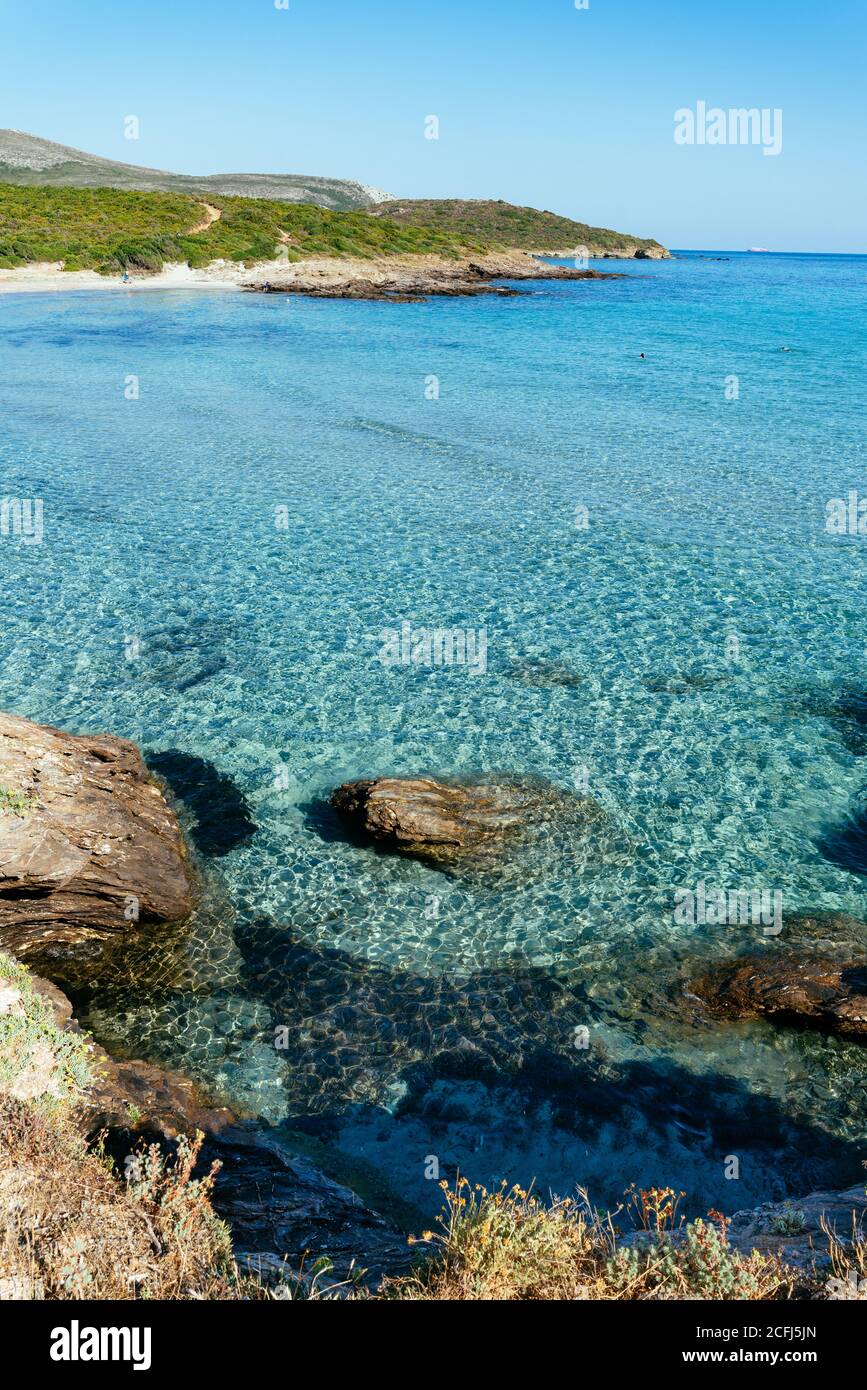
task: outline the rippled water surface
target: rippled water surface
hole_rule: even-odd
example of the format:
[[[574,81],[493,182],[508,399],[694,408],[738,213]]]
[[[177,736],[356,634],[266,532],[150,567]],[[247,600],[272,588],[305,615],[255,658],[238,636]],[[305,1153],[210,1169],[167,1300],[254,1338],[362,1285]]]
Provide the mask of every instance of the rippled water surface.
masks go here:
[[[25,546],[3,537],[1,707],[47,723],[132,736],[174,790],[208,890],[190,927],[142,938],[105,967],[81,1004],[97,1036],[120,1051],[175,1064],[233,1103],[373,1166],[397,1192],[422,1207],[434,1203],[425,1157],[487,1181],[504,1175],[563,1191],[580,1182],[609,1202],[631,1181],[666,1181],[730,1210],[820,1181],[857,1180],[867,1084],[864,1049],[819,1035],[707,1021],[684,996],[684,980],[703,963],[762,942],[760,929],[676,926],[674,892],[697,883],[779,889],[787,915],[826,910],[850,915],[845,930],[865,942],[865,537],[826,534],[825,503],[865,483],[867,258],[686,255],[669,263],[630,266],[627,280],[534,285],[522,298],[387,305],[180,292],[0,297],[0,494],[44,499],[44,543]],[[357,775],[521,773],[588,790],[606,813],[587,836],[567,834],[493,882],[451,877],[347,843],[323,802],[332,786]],[[385,667],[378,659],[383,630],[403,623],[488,630],[487,670]],[[729,1154],[741,1159],[739,1182],[722,1177]]]

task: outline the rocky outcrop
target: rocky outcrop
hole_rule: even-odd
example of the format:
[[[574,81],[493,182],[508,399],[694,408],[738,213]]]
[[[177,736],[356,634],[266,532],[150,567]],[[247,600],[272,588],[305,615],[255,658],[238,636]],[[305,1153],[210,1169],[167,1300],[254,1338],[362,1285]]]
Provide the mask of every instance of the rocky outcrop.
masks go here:
[[[586,258],[595,260],[612,259],[620,260],[643,259],[652,259],[659,260],[672,258],[670,251],[658,244],[643,246],[631,243],[617,248],[609,248],[591,243],[557,249],[537,248],[530,253],[536,256],[564,258]]]
[[[114,736],[70,734],[9,715],[0,715],[0,945],[23,957],[37,955],[47,947],[105,939],[133,930],[137,924],[173,922],[189,915],[193,902],[191,875],[178,822],[134,744]]]
[[[159,1142],[164,1149],[182,1135],[193,1136],[199,1130],[206,1138],[200,1161],[202,1173],[217,1164],[213,1205],[230,1226],[237,1263],[268,1284],[287,1283],[324,1256],[332,1263],[332,1273],[316,1282],[338,1285],[344,1293],[355,1279],[374,1289],[384,1275],[400,1273],[412,1258],[406,1235],[346,1187],[327,1176],[309,1160],[291,1153],[261,1125],[243,1121],[228,1108],[209,1106],[192,1082],[175,1072],[140,1060],[116,1061],[82,1033],[68,997],[52,983],[11,962],[5,971],[0,957],[0,1109],[7,1101],[31,1107],[69,1100],[70,1124],[87,1140],[99,1135],[121,1174],[129,1170],[130,1156],[141,1153],[142,1143]],[[79,1078],[71,1100],[63,1034],[72,1035],[77,1055],[85,1057],[87,1078]],[[26,1049],[11,1042],[14,1026],[29,1017],[30,1027]],[[50,1009],[46,1024],[34,1011],[35,995]]]
[[[787,950],[741,958],[712,968],[691,983],[690,991],[703,1000],[716,1016],[729,1019],[752,1019],[763,1017],[777,1021],[813,1026],[867,1042],[867,959],[858,955],[842,961],[834,956],[811,956]]]
[[[828,1265],[829,1230],[842,1245],[852,1241],[853,1232],[867,1228],[867,1194],[862,1183],[849,1189],[839,1192],[819,1191],[799,1199],[767,1204],[733,1214],[728,1232],[730,1245],[746,1255],[756,1250],[765,1255],[776,1256],[793,1269],[807,1272]],[[831,1270],[824,1268],[824,1274],[828,1278],[827,1297],[839,1299],[858,1297],[867,1299],[867,1280],[835,1279]]]
[[[266,1284],[282,1283],[300,1270],[309,1274],[320,1258],[331,1264],[327,1276],[316,1279],[318,1288],[340,1286],[338,1292],[348,1293],[355,1279],[373,1291],[384,1277],[402,1273],[414,1257],[406,1235],[362,1201],[356,1193],[327,1176],[307,1158],[292,1154],[265,1133],[251,1126],[228,1131],[206,1145],[203,1156],[221,1164],[213,1198],[215,1209],[231,1228],[235,1257],[239,1264]]]
[[[534,828],[578,815],[593,820],[600,814],[595,804],[543,783],[493,780],[474,784],[446,783],[429,777],[365,779],[344,784],[332,792],[331,803],[353,834],[385,850],[408,855],[442,866],[491,862],[501,855],[510,843]]]
[[[377,261],[331,259],[297,262],[284,267],[271,263],[242,285],[243,289],[271,293],[301,294],[313,297],[418,302],[430,296],[513,296],[520,291],[493,281],[565,280],[584,281],[618,278],[617,274],[553,264],[525,252],[514,251],[484,255],[475,260],[444,261],[434,257],[384,257]]]
[[[98,1044],[88,1041],[88,1067],[92,1080],[81,1090],[76,1107],[78,1124],[84,1134],[92,1136],[104,1130],[123,1130],[132,1134],[141,1129],[158,1138],[172,1140],[182,1133],[193,1135],[197,1129],[208,1134],[218,1134],[229,1125],[237,1123],[237,1117],[229,1108],[208,1106],[191,1081],[176,1072],[139,1060],[115,1060]],[[31,988],[51,1009],[55,1028],[82,1036],[70,999],[50,981],[31,974],[29,980]],[[0,977],[0,990],[5,982]]]

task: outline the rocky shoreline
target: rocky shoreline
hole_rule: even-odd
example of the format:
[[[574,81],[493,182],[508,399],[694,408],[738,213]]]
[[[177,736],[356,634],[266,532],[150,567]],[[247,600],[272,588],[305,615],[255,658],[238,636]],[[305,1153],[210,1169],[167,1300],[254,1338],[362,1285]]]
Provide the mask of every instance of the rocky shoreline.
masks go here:
[[[587,257],[587,247],[562,250],[509,250],[456,260],[420,254],[371,258],[325,257],[294,261],[277,258],[248,267],[235,261],[217,260],[204,268],[192,269],[186,264],[168,263],[157,273],[136,273],[126,278],[89,271],[65,271],[62,262],[40,263],[0,271],[0,293],[105,290],[133,293],[168,289],[289,293],[319,298],[367,299],[394,302],[418,302],[433,296],[472,297],[488,295],[512,297],[522,292],[494,281],[558,280],[593,281],[621,277],[623,272],[605,272],[587,268],[552,265],[549,258],[569,258],[578,262]],[[634,248],[612,251],[590,249],[590,258],[610,260],[670,260],[670,253],[661,248]]]
[[[79,948],[98,949],[99,944],[135,929],[140,924],[162,924],[183,920],[193,908],[194,890],[190,860],[175,816],[133,742],[111,736],[76,736],[0,713],[0,782],[7,790],[0,857],[0,944],[22,957],[38,957],[42,951],[74,953]]]
[[[83,1036],[68,996],[47,979],[0,960],[0,1104],[27,1109],[57,1099],[67,1040],[88,1052],[89,1080],[79,1082],[75,1099],[76,1127],[88,1140],[98,1134],[121,1167],[147,1142],[175,1146],[197,1131],[206,1137],[200,1161],[221,1167],[213,1186],[213,1207],[232,1230],[236,1263],[265,1283],[281,1282],[308,1257],[328,1256],[332,1285],[376,1290],[383,1279],[401,1277],[413,1255],[401,1228],[302,1154],[294,1155],[259,1122],[209,1104],[192,1082],[172,1070],[135,1059],[115,1059]],[[183,920],[194,903],[195,878],[175,813],[134,744],[107,735],[77,736],[0,714],[0,950],[50,971],[140,928]],[[477,784],[420,777],[356,781],[335,789],[331,803],[349,833],[380,852],[416,856],[445,871],[494,867],[540,828],[556,837],[575,821],[579,834],[602,814],[593,804],[550,787],[514,778],[492,778]],[[721,1019],[765,1017],[864,1037],[864,949],[824,919],[804,918],[794,928],[795,947],[771,943],[763,955],[737,958],[684,983],[685,997]],[[847,1229],[861,1229],[867,1217],[865,1193],[858,1187],[737,1213],[731,1220],[730,1247],[751,1258],[756,1249],[811,1275],[829,1225],[845,1246]],[[34,996],[49,1010],[52,1028],[38,1023],[24,1051],[2,1047],[10,1025],[20,1026]]]
[[[495,281],[597,281],[622,277],[618,273],[551,264],[528,252],[510,251],[465,260],[451,261],[429,256],[388,257],[377,260],[328,259],[290,263],[272,263],[257,268],[255,274],[242,281],[241,289],[252,292],[296,294],[320,298],[375,300],[397,303],[419,303],[430,297],[516,296],[521,291]]]

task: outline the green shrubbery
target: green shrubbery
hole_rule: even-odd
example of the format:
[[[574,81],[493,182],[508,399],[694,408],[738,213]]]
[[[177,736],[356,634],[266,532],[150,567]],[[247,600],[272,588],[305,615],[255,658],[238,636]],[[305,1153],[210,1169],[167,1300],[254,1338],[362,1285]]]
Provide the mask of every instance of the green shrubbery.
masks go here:
[[[52,1115],[74,1106],[93,1078],[89,1057],[90,1045],[83,1034],[57,1028],[51,1007],[35,990],[26,967],[0,952],[0,1092],[28,1102],[41,1112]]]
[[[441,199],[395,200],[380,206],[382,215],[410,227],[447,230],[452,235],[472,237],[489,245],[536,250],[563,250],[585,245],[588,249],[609,250],[658,247],[659,243],[574,221],[551,212],[513,205],[500,201]]]
[[[38,262],[63,262],[67,270],[91,269],[108,274],[124,271],[157,271],[167,262],[185,262],[200,269],[218,258],[251,264],[283,254],[291,261],[308,257],[430,254],[452,259],[497,248],[560,249],[582,245],[601,250],[657,246],[655,242],[634,238],[533,209],[492,202],[454,200],[412,200],[371,210],[334,211],[314,205],[206,194],[209,205],[219,209],[221,217],[201,232],[191,231],[203,221],[203,201],[194,195],[112,189],[0,185],[0,269]]]
[[[0,269],[27,264],[63,261],[66,270],[91,269],[108,274],[124,271],[156,271],[167,262],[185,262],[200,268],[219,258],[249,264],[274,258],[282,249],[288,260],[335,255],[358,257],[403,253],[432,253],[452,257],[483,249],[476,239],[465,240],[448,229],[409,227],[359,211],[337,212],[312,205],[208,195],[209,204],[219,209],[221,217],[202,232],[190,231],[203,220],[203,202],[194,196],[117,190],[108,188],[86,189],[0,185]]]

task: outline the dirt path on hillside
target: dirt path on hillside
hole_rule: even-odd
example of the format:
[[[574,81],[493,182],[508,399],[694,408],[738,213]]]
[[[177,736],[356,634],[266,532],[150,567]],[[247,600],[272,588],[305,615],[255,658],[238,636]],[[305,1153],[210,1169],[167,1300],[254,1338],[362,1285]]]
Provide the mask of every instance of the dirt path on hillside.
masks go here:
[[[200,203],[205,215],[203,219],[192,227],[188,229],[185,235],[194,235],[205,231],[215,222],[220,219],[222,215],[221,210],[204,202]]]

